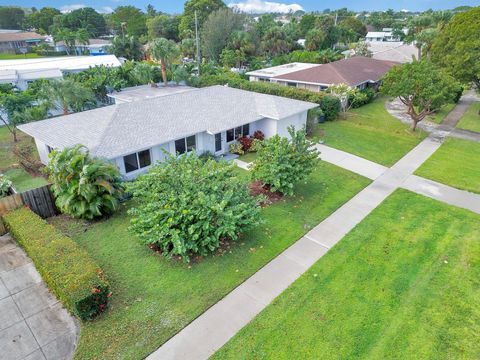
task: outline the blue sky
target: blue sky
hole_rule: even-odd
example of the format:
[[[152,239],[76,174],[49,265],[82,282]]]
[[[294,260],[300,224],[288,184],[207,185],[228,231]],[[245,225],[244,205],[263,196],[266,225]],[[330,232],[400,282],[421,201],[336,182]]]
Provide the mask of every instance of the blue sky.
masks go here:
[[[335,9],[336,8],[346,7],[356,10],[375,10],[373,9],[384,10],[390,8],[398,10],[406,9],[411,10],[425,10],[429,8],[438,9],[452,8],[461,5],[469,5],[476,6],[480,5],[480,0],[365,0],[361,1],[357,0],[279,0],[224,0],[227,4],[232,3],[241,3],[240,6],[247,9],[279,9],[292,8],[296,9],[298,5],[307,11],[320,10],[327,8]],[[159,10],[170,13],[177,13],[181,12],[183,8],[184,0],[163,0],[159,1],[149,0],[41,0],[24,0],[20,1],[16,0],[12,1],[0,0],[0,5],[19,5],[27,7],[34,6],[38,8],[45,6],[52,6],[66,10],[80,7],[89,6],[104,12],[108,12],[120,5],[133,5],[144,9],[147,4],[151,3]]]

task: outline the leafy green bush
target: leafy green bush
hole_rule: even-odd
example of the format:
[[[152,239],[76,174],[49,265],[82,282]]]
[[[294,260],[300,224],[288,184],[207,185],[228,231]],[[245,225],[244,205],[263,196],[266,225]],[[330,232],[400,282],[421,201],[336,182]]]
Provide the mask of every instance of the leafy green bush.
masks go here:
[[[100,159],[90,157],[87,149],[80,145],[59,151],[54,149],[49,155],[50,160],[46,169],[49,174],[49,179],[53,184],[52,189],[56,200],[56,204],[61,212],[78,218],[91,219],[112,213],[118,208],[119,200],[123,192],[123,187],[118,169],[115,165]]]
[[[360,90],[359,94],[355,93],[351,96],[349,96],[349,102],[353,105],[350,107],[354,108],[358,108],[372,102],[375,98],[376,94],[375,90],[371,88],[366,88],[362,90]]]
[[[152,167],[148,173],[140,176],[133,182],[128,184],[128,190],[133,194],[134,204],[129,213],[132,217],[129,229],[146,244],[159,248],[166,257],[180,256],[188,262],[192,254],[206,255],[216,251],[223,239],[237,240],[240,233],[257,224],[260,210],[257,198],[250,196],[247,184],[235,175],[234,169],[235,165],[223,161],[201,160],[196,153],[177,157],[167,154],[164,163]]]
[[[4,222],[11,233],[32,260],[48,286],[69,310],[83,320],[90,320],[106,309],[109,295],[109,286],[101,270],[90,258],[88,254],[71,239],[63,235],[56,229],[27,208],[23,207],[8,213],[4,217]]]
[[[9,195],[10,189],[13,184],[12,183],[5,175],[1,174],[0,175],[0,198],[4,197]]]
[[[305,128],[295,132],[295,127],[289,127],[288,131],[292,139],[290,142],[287,138],[276,135],[264,141],[258,152],[258,156],[254,164],[252,171],[252,175],[254,179],[259,180],[273,192],[278,191],[287,195],[293,195],[293,189],[295,184],[300,181],[305,179],[311,172],[315,166],[319,154],[316,149],[311,148],[312,143],[305,138]]]

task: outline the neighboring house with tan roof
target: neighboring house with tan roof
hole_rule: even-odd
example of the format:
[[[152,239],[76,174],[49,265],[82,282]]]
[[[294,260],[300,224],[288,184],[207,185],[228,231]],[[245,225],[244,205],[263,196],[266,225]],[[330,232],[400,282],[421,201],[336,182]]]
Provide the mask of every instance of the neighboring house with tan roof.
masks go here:
[[[45,40],[45,37],[37,33],[33,32],[0,32],[0,53],[24,53],[31,49],[32,46],[37,45],[41,42]]]
[[[251,135],[257,130],[261,130],[267,138],[276,135],[289,137],[288,127],[292,125],[298,130],[306,124],[308,110],[315,108],[319,104],[221,86],[213,86],[204,88],[178,92],[167,95],[141,99],[137,97],[132,101],[91,110],[20,125],[19,129],[34,138],[41,161],[45,164],[48,162],[48,153],[53,149],[61,149],[79,144],[85,145],[93,156],[104,158],[117,165],[122,175],[127,179],[132,179],[148,170],[151,165],[165,158],[164,151],[174,154],[185,154],[195,149],[198,153],[210,152],[216,155],[221,155],[229,152],[229,145],[242,135]]]
[[[379,60],[366,57],[362,57],[358,56],[325,64],[317,64],[301,70],[289,72],[270,77],[269,81],[283,85],[296,87],[313,91],[322,91],[333,85],[345,84],[353,88],[363,89],[367,87],[372,87],[377,88],[382,77],[392,66],[399,64],[396,62]],[[268,72],[269,69],[263,69],[259,71]],[[250,77],[251,82],[256,80]],[[246,74],[251,75],[251,73]]]

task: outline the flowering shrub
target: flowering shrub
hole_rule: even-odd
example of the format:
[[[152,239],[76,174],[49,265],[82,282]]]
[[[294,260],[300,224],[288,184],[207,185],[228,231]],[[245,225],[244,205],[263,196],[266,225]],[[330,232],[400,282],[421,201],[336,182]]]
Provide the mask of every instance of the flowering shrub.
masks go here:
[[[243,145],[239,142],[238,141],[231,144],[230,143],[229,149],[230,153],[241,155],[242,155],[246,152],[243,149]]]
[[[251,142],[250,149],[249,147],[249,152],[257,152],[259,150],[263,143],[263,141],[255,138],[253,138]]]
[[[193,254],[205,256],[216,251],[223,239],[237,240],[240,233],[259,223],[260,199],[250,195],[246,182],[237,176],[234,171],[235,165],[224,161],[203,160],[194,152],[186,156],[175,157],[168,154],[162,165],[154,165],[148,173],[140,176],[133,182],[128,184],[128,190],[134,195],[133,207],[128,211],[132,218],[129,230],[138,236],[142,242],[161,251],[165,257],[180,256],[187,262]]]
[[[248,152],[250,149],[252,144],[252,140],[254,140],[248,136],[243,136],[238,138],[238,142],[242,145],[242,149],[244,152]]]
[[[261,130],[256,130],[253,135],[253,138],[258,140],[263,141],[265,139],[265,135],[264,134]]]
[[[9,192],[12,185],[12,183],[5,175],[1,174],[0,175],[0,198],[9,195]]]

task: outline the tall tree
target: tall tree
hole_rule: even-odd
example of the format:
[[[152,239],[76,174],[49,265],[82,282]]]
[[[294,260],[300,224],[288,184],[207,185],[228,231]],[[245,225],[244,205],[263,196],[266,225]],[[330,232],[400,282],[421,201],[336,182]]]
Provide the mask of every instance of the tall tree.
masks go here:
[[[39,93],[39,96],[43,99],[50,101],[55,107],[63,111],[63,115],[69,115],[70,110],[77,111],[82,111],[87,104],[91,104],[94,100],[93,92],[75,81],[67,78],[68,79],[55,80],[45,83]]]
[[[35,29],[37,31],[42,34],[48,33],[50,28],[53,24],[54,18],[56,16],[61,16],[61,12],[57,9],[50,7],[44,7],[38,11],[34,12],[27,15],[25,22],[27,28]]]
[[[165,86],[168,86],[167,73],[166,75],[167,66],[173,61],[179,57],[180,53],[179,49],[175,42],[164,38],[159,38],[150,43],[150,51],[153,57],[158,61],[160,61],[163,81]]]
[[[109,26],[118,34],[134,36],[137,38],[147,33],[146,21],[146,17],[144,13],[139,9],[133,6],[127,5],[129,6],[120,6],[116,8],[114,12],[110,15],[109,20]]]
[[[211,60],[218,61],[222,49],[226,47],[230,35],[234,32],[242,29],[244,21],[244,15],[235,12],[228,8],[222,8],[211,13],[208,17],[203,26],[201,34],[202,46],[204,56]]]
[[[178,28],[180,20],[178,16],[171,16],[162,14],[162,15],[155,16],[147,19],[146,24],[148,31],[148,35],[151,40],[156,38],[163,37],[177,42],[179,39],[179,35]]]
[[[415,131],[418,123],[445,104],[454,100],[457,86],[453,78],[437,68],[429,61],[423,60],[392,67],[384,77],[382,83],[381,91],[386,95],[399,98],[407,107],[407,114],[412,118],[412,130]]]
[[[326,38],[326,35],[324,31],[320,29],[316,28],[314,28],[307,32],[306,36],[305,47],[307,50],[311,51],[315,51],[320,50]]]
[[[270,56],[275,56],[289,52],[292,49],[293,45],[291,41],[289,41],[285,33],[281,27],[277,26],[270,29],[264,36],[261,41],[260,45],[264,53]]]
[[[351,30],[355,36],[353,40],[354,41],[358,40],[360,38],[364,37],[367,33],[367,29],[364,23],[355,17],[351,16],[343,19],[339,22],[339,27],[345,29]]]
[[[185,2],[183,15],[181,17],[179,28],[181,38],[190,38],[194,36],[195,30],[195,12],[197,13],[197,17],[199,26],[200,29],[208,17],[212,12],[217,10],[226,6],[222,0],[189,0]]]
[[[25,18],[25,13],[23,9],[17,6],[0,6],[0,29],[21,29]]]
[[[85,8],[78,9],[66,14],[59,16],[54,16],[54,22],[53,27],[60,28],[66,28],[72,31],[77,31],[80,29],[86,29],[89,33],[91,37],[97,37],[106,33],[106,25],[104,17],[92,8],[87,7]]]
[[[467,83],[471,82],[475,83],[476,87],[480,89],[480,63],[479,59],[480,49],[480,7],[475,7],[465,12],[456,14],[452,19],[439,34],[432,46],[432,61],[444,68],[451,74],[460,81]]]
[[[438,35],[438,31],[434,28],[426,28],[416,35],[415,45],[418,50],[418,59],[421,59],[422,56],[430,57],[430,54],[433,43]]]
[[[300,21],[299,26],[300,35],[304,37],[305,37],[308,32],[309,31],[314,28],[316,23],[317,17],[318,16],[312,13],[310,13],[303,16]]]

